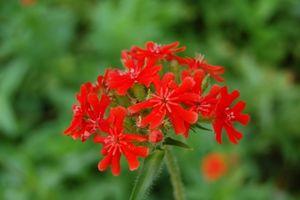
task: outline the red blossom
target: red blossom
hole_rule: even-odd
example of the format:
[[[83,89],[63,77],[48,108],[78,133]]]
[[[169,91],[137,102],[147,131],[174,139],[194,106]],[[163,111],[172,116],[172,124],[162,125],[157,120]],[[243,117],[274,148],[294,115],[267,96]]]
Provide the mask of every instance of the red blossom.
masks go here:
[[[152,130],[151,132],[150,130],[149,137],[149,141],[152,143],[157,143],[162,141],[164,136],[163,135],[162,131],[160,130]]]
[[[181,85],[179,86],[175,83],[174,78],[174,74],[170,73],[166,73],[162,79],[155,82],[155,87],[156,91],[150,98],[143,102],[141,102],[129,107],[129,112],[133,113],[137,113],[147,108],[152,108],[151,112],[147,116],[142,119],[140,123],[141,127],[145,127],[149,124],[149,128],[152,129],[158,128],[162,123],[166,115],[168,117],[173,125],[176,134],[183,134],[187,137],[186,131],[186,127],[185,123],[189,124],[193,124],[197,122],[198,116],[196,112],[185,109],[181,104],[190,104],[191,102],[195,102],[199,100],[199,96],[196,94],[190,91],[195,83],[191,77],[187,77],[183,80]]]
[[[204,94],[202,86],[205,75],[205,72],[201,70],[196,70],[194,73],[193,79],[195,82],[195,84],[192,90],[194,92],[200,96],[199,101],[195,102],[192,102],[191,106],[191,110],[196,111],[196,112],[201,114],[201,117],[206,118],[210,118],[213,114],[215,107],[218,102],[217,96],[218,96],[221,87],[217,85],[213,85],[210,89],[210,91],[206,94]],[[186,77],[191,77],[191,75],[185,72],[184,71],[182,75],[184,79]]]
[[[185,50],[185,47],[177,47],[179,46],[179,42],[175,42],[165,45],[161,45],[151,41],[147,42],[144,49],[137,46],[133,46],[131,49],[130,54],[134,57],[140,60],[150,59],[153,60],[157,61],[163,59],[169,60],[173,59],[176,53],[180,52]]]
[[[238,122],[242,124],[243,125],[247,125],[251,117],[247,114],[243,114],[242,112],[244,109],[246,104],[242,101],[238,101],[234,106],[231,106],[231,105],[235,99],[239,97],[239,93],[236,89],[232,93],[228,93],[227,87],[223,87],[220,91],[220,98],[215,111],[215,117],[213,121],[213,128],[216,135],[216,138],[217,142],[222,143],[222,129],[224,128],[226,131],[230,141],[235,144],[242,138],[242,134],[234,128],[233,124],[234,122]]]
[[[225,72],[224,67],[220,66],[216,66],[208,64],[206,60],[204,59],[202,55],[198,55],[194,58],[192,58],[186,57],[188,58],[183,58],[177,57],[177,59],[181,65],[187,65],[189,69],[187,70],[190,72],[201,69],[202,70],[207,74],[208,74],[217,81],[221,82],[225,80],[220,76]]]
[[[222,154],[218,153],[210,153],[203,158],[201,168],[204,178],[209,181],[215,181],[217,180],[224,175],[227,171],[228,166],[224,156]]]
[[[70,125],[64,132],[65,134],[70,135],[75,139],[80,138],[83,142],[93,134],[105,126],[103,118],[106,109],[110,103],[110,100],[108,96],[104,94],[101,95],[101,98],[98,97],[98,92],[100,92],[101,86],[98,84],[94,85],[88,82],[82,85],[80,91],[77,95],[77,98],[79,105],[73,105],[73,118]],[[101,76],[97,80],[102,80]]]
[[[101,171],[105,171],[110,165],[112,173],[116,176],[120,174],[120,158],[123,153],[128,162],[130,170],[136,170],[139,165],[138,157],[146,157],[150,151],[147,147],[134,145],[133,142],[142,142],[147,141],[147,137],[141,135],[135,134],[130,134],[124,133],[124,128],[123,124],[126,116],[127,111],[124,107],[118,106],[119,107],[112,108],[107,122],[109,125],[106,130],[103,131],[107,133],[105,136],[97,134],[93,140],[97,143],[102,143],[103,147],[101,152],[104,157],[98,164],[98,169]]]
[[[37,0],[21,0],[21,4],[24,6],[30,6],[35,4]]]
[[[199,118],[212,123],[213,128],[217,142],[222,144],[222,130],[226,131],[230,141],[235,144],[242,138],[242,134],[234,128],[234,123],[238,122],[246,126],[250,119],[249,115],[242,113],[245,107],[245,102],[240,101],[234,104],[240,93],[236,90],[229,94],[227,88],[216,85],[209,86],[206,78],[213,78],[218,81],[224,81],[221,76],[224,72],[224,68],[220,66],[209,65],[200,54],[194,58],[187,57],[183,58],[178,56],[177,53],[185,50],[185,47],[179,47],[179,42],[163,45],[159,45],[153,42],[147,42],[144,48],[134,46],[128,51],[122,51],[121,58],[125,70],[115,69],[106,70],[104,75],[98,77],[96,84],[86,83],[82,85],[79,92],[76,96],[78,103],[73,106],[73,118],[69,126],[64,133],[83,142],[94,134],[94,142],[102,145],[101,153],[103,157],[97,166],[100,171],[104,171],[110,167],[113,175],[119,175],[121,170],[120,161],[122,155],[127,159],[130,171],[139,168],[139,158],[144,158],[148,156],[150,150],[147,146],[153,149],[163,147],[164,134],[162,130],[168,131],[173,128],[175,133],[188,137],[191,125],[201,128],[201,124],[196,124]],[[203,159],[202,168],[206,180],[216,180],[226,172],[227,166],[222,155],[216,153],[209,155]],[[169,68],[162,69],[162,64],[173,66],[173,60],[177,60],[179,65],[186,67],[181,73],[181,77],[175,80],[175,74],[165,71]],[[129,91],[138,83],[146,92],[141,95]],[[118,103],[127,107],[131,115],[127,115],[127,110]],[[128,93],[128,98],[119,97]],[[147,133],[142,135],[136,132]]]
[[[128,69],[126,71],[116,70],[110,70],[108,74],[108,84],[109,88],[114,89],[116,90],[119,95],[125,95],[128,89],[132,87],[135,83],[144,84],[147,88],[151,84],[158,74],[159,70],[160,72],[161,66],[159,65],[155,65],[155,63],[151,60],[140,61],[132,58],[128,53],[124,52],[122,54],[123,65]]]

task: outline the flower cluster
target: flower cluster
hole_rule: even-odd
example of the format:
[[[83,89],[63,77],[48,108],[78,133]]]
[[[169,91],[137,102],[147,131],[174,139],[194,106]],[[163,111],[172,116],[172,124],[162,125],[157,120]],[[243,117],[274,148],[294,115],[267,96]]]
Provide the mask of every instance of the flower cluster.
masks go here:
[[[203,56],[198,55],[194,58],[178,56],[178,53],[183,52],[186,47],[180,47],[178,41],[164,46],[152,42],[147,42],[144,48],[134,46],[129,50],[124,50],[121,55],[121,59],[124,69],[107,69],[103,76],[99,76],[96,83],[86,83],[81,86],[80,92],[76,95],[78,103],[73,106],[73,119],[69,127],[64,132],[68,135],[83,142],[92,136],[95,143],[101,144],[103,158],[98,165],[98,170],[103,171],[110,167],[113,174],[117,176],[120,172],[120,160],[122,155],[127,159],[130,171],[139,167],[139,157],[146,158],[153,149],[164,146],[166,137],[172,137],[172,131],[187,138],[191,129],[199,127],[202,121],[211,123],[218,143],[222,143],[222,131],[225,130],[230,141],[235,144],[242,138],[242,134],[233,126],[236,121],[246,126],[249,121],[249,115],[242,113],[245,107],[245,101],[234,102],[239,96],[239,91],[228,92],[228,87],[215,84],[210,87],[207,80],[211,78],[220,83],[223,79],[224,68],[220,66],[215,66],[208,63]]]

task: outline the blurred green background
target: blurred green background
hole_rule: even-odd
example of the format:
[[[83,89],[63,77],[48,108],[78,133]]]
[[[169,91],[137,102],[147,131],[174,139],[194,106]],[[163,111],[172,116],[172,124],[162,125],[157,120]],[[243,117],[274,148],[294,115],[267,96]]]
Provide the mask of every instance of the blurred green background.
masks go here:
[[[121,200],[128,199],[136,174],[127,170],[127,166],[123,164],[123,171],[120,177],[113,177],[110,172],[100,173],[97,169],[100,146],[87,142],[83,144],[63,135],[63,131],[70,121],[72,113],[71,106],[75,101],[74,95],[81,83],[96,80],[97,75],[103,72],[106,67],[120,66],[120,51],[134,45],[141,45],[146,41],[151,40],[161,43],[179,41],[188,47],[186,54],[193,56],[195,51],[203,53],[210,63],[226,66],[226,84],[241,91],[243,97],[248,103],[247,112],[251,113],[252,121],[247,128],[240,127],[244,132],[244,138],[239,145],[233,145],[226,142],[222,145],[217,144],[212,134],[201,131],[192,134],[187,141],[194,149],[193,151],[177,150],[178,160],[186,187],[187,199],[247,199],[273,199],[277,200],[292,199],[300,199],[300,23],[300,2],[296,0],[231,0],[223,1],[213,0],[207,1],[185,0],[72,0],[1,0],[0,5],[0,199],[8,200],[89,199]],[[202,158],[210,152],[219,152],[235,159],[227,174],[218,181],[208,182],[204,179],[200,167]],[[172,199],[172,190],[168,175],[164,166],[159,177],[147,199]]]

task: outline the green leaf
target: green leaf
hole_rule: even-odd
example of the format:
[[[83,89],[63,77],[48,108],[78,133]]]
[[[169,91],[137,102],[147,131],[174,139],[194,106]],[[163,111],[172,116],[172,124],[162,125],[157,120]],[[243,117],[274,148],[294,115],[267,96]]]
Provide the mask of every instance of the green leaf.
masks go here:
[[[178,140],[172,139],[174,138],[166,137],[163,143],[165,145],[169,145],[176,146],[184,148],[189,149],[191,150],[192,148],[186,144]]]
[[[164,151],[159,150],[155,150],[150,156],[146,158],[141,169],[140,168],[139,174],[136,181],[131,194],[130,196],[130,200],[138,200],[143,199],[150,186],[154,183],[153,182],[157,177],[161,167],[165,153]]]
[[[212,130],[203,126],[199,124],[197,124],[194,126],[200,129],[208,131],[212,131]]]

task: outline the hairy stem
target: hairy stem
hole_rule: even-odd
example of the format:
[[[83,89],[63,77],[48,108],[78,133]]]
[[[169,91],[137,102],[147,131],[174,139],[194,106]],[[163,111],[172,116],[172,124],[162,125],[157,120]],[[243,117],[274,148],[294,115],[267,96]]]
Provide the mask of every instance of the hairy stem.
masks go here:
[[[184,187],[183,183],[181,178],[180,171],[177,161],[173,154],[171,150],[166,146],[165,149],[165,160],[170,177],[173,188],[173,193],[175,200],[185,200]]]
[[[140,168],[139,174],[136,181],[131,194],[130,199],[131,200],[140,200],[144,198],[151,185],[152,185],[154,180],[157,178],[159,171],[161,167],[165,152],[160,150],[156,150],[147,158],[146,158],[141,169]]]

